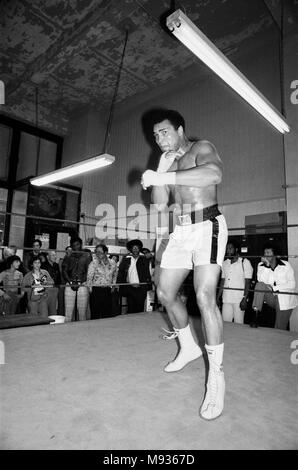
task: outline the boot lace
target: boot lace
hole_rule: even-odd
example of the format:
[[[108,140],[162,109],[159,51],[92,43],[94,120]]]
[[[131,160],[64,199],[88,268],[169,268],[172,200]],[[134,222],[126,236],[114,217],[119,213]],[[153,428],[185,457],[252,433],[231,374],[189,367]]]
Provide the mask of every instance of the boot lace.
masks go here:
[[[173,331],[170,331],[164,328],[162,328],[166,333],[167,334],[162,334],[160,337],[165,340],[171,340],[177,338],[178,334],[178,329],[174,328]]]
[[[208,394],[209,404],[211,405],[215,405],[216,403],[217,387],[216,372],[211,370],[209,371],[208,390]]]

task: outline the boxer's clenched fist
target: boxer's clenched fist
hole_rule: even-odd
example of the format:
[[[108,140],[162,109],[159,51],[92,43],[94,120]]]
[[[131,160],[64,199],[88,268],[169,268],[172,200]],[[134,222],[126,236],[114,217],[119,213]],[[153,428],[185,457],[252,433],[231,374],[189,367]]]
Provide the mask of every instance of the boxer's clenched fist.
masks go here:
[[[141,184],[144,190],[151,186],[161,186],[169,184],[175,184],[176,178],[176,172],[160,173],[151,170],[147,170],[142,174]]]

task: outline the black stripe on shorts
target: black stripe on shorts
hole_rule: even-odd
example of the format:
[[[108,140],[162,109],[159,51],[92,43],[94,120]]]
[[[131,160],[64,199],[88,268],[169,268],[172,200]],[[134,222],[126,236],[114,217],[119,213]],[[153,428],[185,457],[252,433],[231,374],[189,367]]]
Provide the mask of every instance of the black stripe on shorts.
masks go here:
[[[216,217],[210,219],[212,223],[212,235],[211,248],[211,252],[210,263],[213,264],[217,264],[218,246],[218,245],[219,223]]]

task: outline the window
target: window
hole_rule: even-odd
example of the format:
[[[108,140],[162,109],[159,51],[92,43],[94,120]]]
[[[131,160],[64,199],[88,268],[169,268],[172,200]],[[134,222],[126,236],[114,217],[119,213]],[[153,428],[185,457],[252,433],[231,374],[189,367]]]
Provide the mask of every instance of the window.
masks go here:
[[[6,126],[0,124],[0,179],[3,180],[7,180],[8,176],[9,160],[10,148],[12,133],[12,129]]]
[[[5,212],[6,214],[7,195],[8,193],[7,189],[0,188],[0,245],[3,245],[4,243],[4,237],[5,223],[6,217]]]
[[[19,151],[19,157],[17,175],[17,180],[21,180],[27,177],[34,176],[36,175],[36,164],[38,158],[38,168],[37,173],[38,175],[55,170],[56,155],[57,149],[57,144],[22,131],[21,135]]]
[[[9,244],[14,245],[18,247],[23,247],[24,243],[25,227],[26,220],[27,198],[28,198],[27,187],[22,190],[14,190],[13,194],[12,213],[17,215],[12,215],[10,223]]]

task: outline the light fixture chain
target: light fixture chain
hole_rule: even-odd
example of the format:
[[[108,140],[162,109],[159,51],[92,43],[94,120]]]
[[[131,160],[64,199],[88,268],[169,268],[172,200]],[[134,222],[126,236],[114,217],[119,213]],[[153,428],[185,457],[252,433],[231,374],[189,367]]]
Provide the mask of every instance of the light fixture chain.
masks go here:
[[[118,92],[121,74],[122,69],[124,60],[125,52],[128,40],[128,29],[126,29],[125,43],[124,44],[121,60],[119,68],[118,73],[115,89],[113,97],[111,104],[108,122],[107,125],[104,143],[103,148],[103,153],[108,153],[108,147],[110,136],[111,128],[114,112],[114,110],[116,99]]]
[[[40,146],[41,142],[40,135],[38,136],[37,147],[36,162],[35,171],[35,175],[38,176],[39,163],[40,153]],[[36,103],[36,131],[39,132],[38,129],[38,113],[39,95],[39,91],[37,85],[35,89]]]

